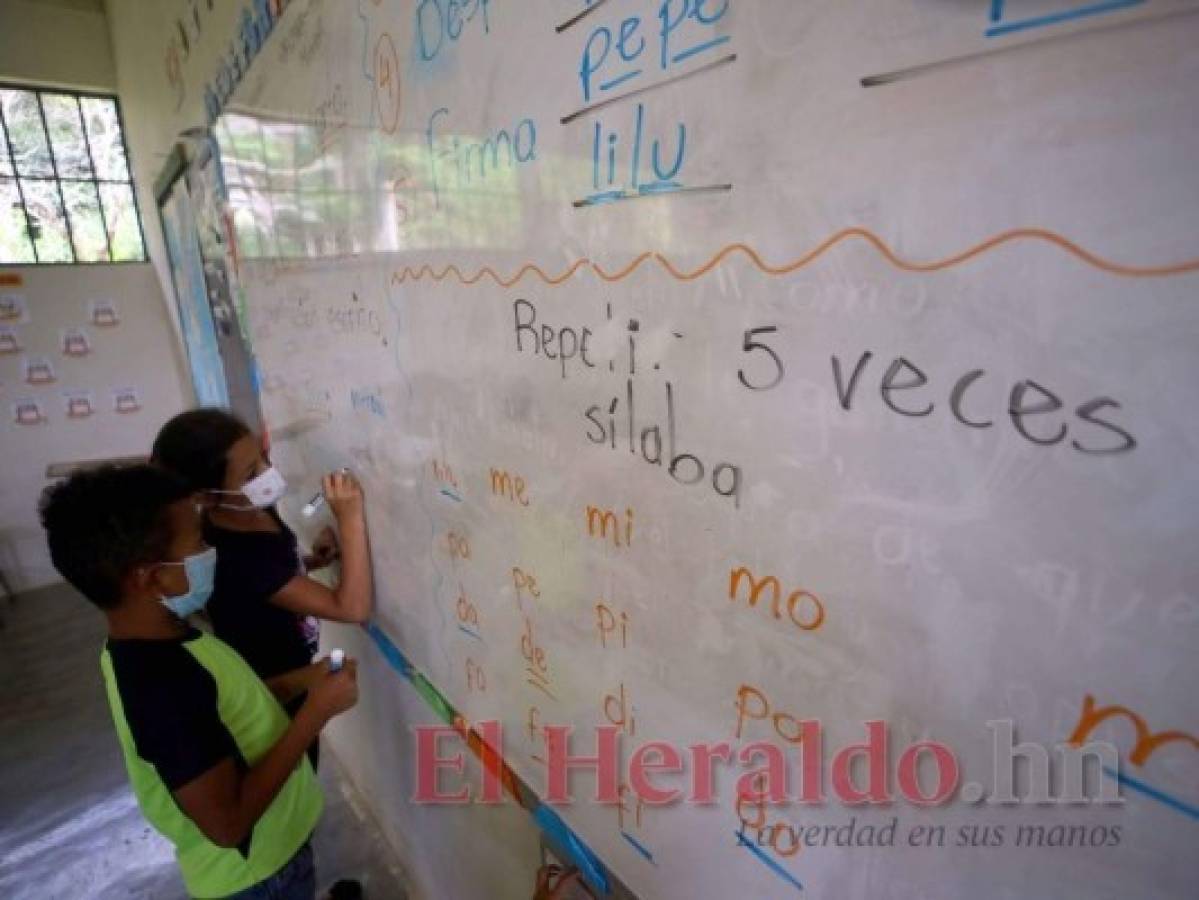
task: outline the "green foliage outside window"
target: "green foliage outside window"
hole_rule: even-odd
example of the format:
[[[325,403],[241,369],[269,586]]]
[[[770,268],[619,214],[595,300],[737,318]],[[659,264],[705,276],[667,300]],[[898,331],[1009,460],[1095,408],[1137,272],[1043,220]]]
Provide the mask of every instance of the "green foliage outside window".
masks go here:
[[[142,261],[146,259],[141,223],[134,194],[116,98],[0,86],[0,264],[27,263],[74,263]]]

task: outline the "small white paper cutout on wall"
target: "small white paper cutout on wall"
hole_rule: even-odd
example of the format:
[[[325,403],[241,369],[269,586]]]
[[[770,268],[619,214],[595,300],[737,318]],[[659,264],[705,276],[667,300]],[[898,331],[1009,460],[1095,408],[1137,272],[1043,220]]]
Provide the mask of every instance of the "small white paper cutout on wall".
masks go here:
[[[61,349],[63,354],[70,357],[85,357],[91,352],[90,340],[86,332],[81,329],[75,328],[61,331]]]
[[[96,411],[92,392],[85,390],[75,390],[73,391],[64,391],[63,395],[66,415],[68,419],[74,420],[85,419],[93,415]]]
[[[57,378],[53,365],[50,360],[44,357],[27,357],[24,362],[24,379],[27,384],[34,385],[43,385],[55,382]]]
[[[20,336],[14,327],[0,325],[0,355],[6,355],[20,352],[24,349],[20,339]]]
[[[88,305],[88,318],[93,325],[101,328],[116,327],[120,322],[119,312],[114,301],[107,299],[91,299]]]
[[[13,419],[16,424],[25,426],[46,423],[48,419],[40,402],[36,398],[25,397],[16,399],[12,406],[12,413]]]
[[[0,324],[25,324],[29,322],[28,308],[24,295],[7,293],[9,294],[0,294]]]
[[[138,389],[134,387],[113,388],[113,411],[119,414],[131,414],[139,412],[142,408]]]

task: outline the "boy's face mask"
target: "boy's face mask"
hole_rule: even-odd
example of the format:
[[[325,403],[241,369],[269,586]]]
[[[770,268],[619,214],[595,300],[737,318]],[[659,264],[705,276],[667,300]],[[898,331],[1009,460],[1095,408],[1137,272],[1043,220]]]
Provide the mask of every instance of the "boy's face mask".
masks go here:
[[[231,504],[221,504],[222,508],[241,509],[251,508],[264,509],[274,506],[283,496],[286,490],[286,481],[273,465],[263,472],[244,484],[239,491],[212,490],[208,493],[239,495],[245,497],[250,503],[250,507]]]
[[[184,619],[203,608],[207,603],[213,591],[217,552],[215,548],[209,548],[201,552],[187,557],[181,562],[163,562],[159,565],[183,566],[189,587],[186,593],[172,597],[162,597],[161,601],[164,606],[180,619]]]

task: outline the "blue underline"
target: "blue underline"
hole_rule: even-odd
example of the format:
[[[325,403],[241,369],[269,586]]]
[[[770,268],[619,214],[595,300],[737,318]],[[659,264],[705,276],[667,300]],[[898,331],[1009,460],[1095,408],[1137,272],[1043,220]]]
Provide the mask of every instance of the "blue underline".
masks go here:
[[[620,85],[642,74],[642,69],[636,69],[601,84],[600,91],[606,91]]]
[[[781,878],[787,881],[799,891],[803,890],[803,885],[782,866],[774,860],[764,851],[745,838],[743,831],[737,831],[735,834],[740,845],[747,848]]]
[[[984,34],[988,37],[994,37],[1092,16],[1143,4],[1146,0],[1109,0],[1109,2],[1098,3],[1049,15],[994,25],[988,28]]]
[[[657,865],[651,852],[642,844],[626,832],[621,830],[622,837],[628,842],[646,859],[653,865]]]
[[[1199,820],[1199,808],[1151,786],[1144,782],[1105,766],[1103,770],[1109,777],[1113,778],[1120,784],[1158,801],[1194,819]]]
[[[672,58],[672,62],[676,64],[701,53],[707,50],[726,43],[730,40],[730,36],[721,36],[705,43],[688,49],[677,54]]]

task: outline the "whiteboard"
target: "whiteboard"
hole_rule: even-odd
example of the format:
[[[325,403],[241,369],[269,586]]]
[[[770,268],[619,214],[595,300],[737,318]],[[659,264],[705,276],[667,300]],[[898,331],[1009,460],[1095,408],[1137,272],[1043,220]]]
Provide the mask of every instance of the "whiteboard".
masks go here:
[[[491,2],[292,1],[216,126],[266,419],[297,510],[329,467],[351,465],[366,485],[381,627],[469,720],[503,722],[508,763],[532,787],[546,784],[538,725],[571,725],[588,751],[596,725],[620,725],[628,750],[645,741],[772,743],[797,758],[790,723],[820,719],[827,753],[865,739],[868,720],[888,723],[895,802],[884,806],[782,804],[748,827],[732,768],[719,777],[715,803],[636,808],[579,801],[558,811],[617,877],[643,897],[956,896],[1182,897],[1194,889],[1199,818],[1197,530],[1199,424],[1190,396],[1199,379],[1199,177],[1199,17],[1196,3],[946,2]],[[895,757],[916,741],[952,746],[966,781],[991,784],[993,721],[1014,721],[1018,739],[1053,749],[1074,735],[1092,702],[1086,736],[1120,748],[1123,805],[910,804],[895,791]],[[896,846],[792,846],[810,826],[844,826],[896,823]],[[1018,836],[1026,825],[1101,836],[1096,847]],[[395,788],[378,785],[376,815],[394,823],[408,815]],[[381,714],[357,732],[393,747],[395,723]],[[510,868],[471,890],[521,893]],[[933,846],[913,846],[928,825],[945,829]],[[483,827],[473,839],[488,847],[505,836]],[[1139,744],[1135,723],[1169,740]],[[388,779],[378,760],[358,770]]]

